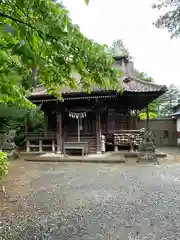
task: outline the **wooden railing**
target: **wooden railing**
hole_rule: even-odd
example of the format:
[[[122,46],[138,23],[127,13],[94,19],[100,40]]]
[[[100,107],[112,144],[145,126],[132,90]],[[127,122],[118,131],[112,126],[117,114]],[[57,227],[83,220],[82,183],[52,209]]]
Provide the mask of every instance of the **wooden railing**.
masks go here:
[[[117,130],[117,131],[107,134],[105,134],[106,140],[106,144],[111,145],[113,146],[115,151],[117,151],[119,146],[120,147],[126,146],[130,148],[130,150],[134,150],[139,145],[141,141],[140,130]],[[40,152],[47,147],[51,148],[53,152],[56,151],[57,147],[57,133],[55,132],[47,132],[46,134],[43,132],[36,133],[34,132],[28,132],[27,134],[26,132],[27,146],[27,152],[31,151],[30,149],[36,148]],[[97,151],[96,146],[97,148],[96,139],[96,135],[94,134],[82,134],[81,137],[81,142],[87,142],[88,146],[88,153],[93,153]],[[77,142],[77,135],[71,135],[65,136],[63,137],[62,148],[64,147],[64,142]]]
[[[57,144],[56,141],[57,137],[57,133],[55,132],[46,132],[48,133],[42,132],[29,132],[25,133],[25,134],[27,142],[26,151],[29,152],[33,151],[38,152],[43,152],[50,151],[55,152],[57,148]]]
[[[43,139],[41,140],[46,139],[56,139],[57,135],[57,133],[55,132],[46,132],[48,133],[40,132],[27,132],[26,134],[25,132],[26,138],[26,139],[31,140],[36,140]]]

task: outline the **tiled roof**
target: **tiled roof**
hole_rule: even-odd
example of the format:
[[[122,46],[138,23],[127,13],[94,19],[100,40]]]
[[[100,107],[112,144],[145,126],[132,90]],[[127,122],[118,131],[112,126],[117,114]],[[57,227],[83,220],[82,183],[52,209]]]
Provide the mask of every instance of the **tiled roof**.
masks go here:
[[[122,80],[122,86],[124,91],[127,92],[164,92],[167,90],[166,86],[152,83],[137,79],[131,76],[130,76]],[[50,95],[47,90],[43,85],[39,85],[38,87],[34,89],[31,95],[32,97],[39,96]],[[65,95],[70,93],[85,92],[82,88],[77,91],[74,90],[69,87],[63,87],[60,89],[60,93]],[[101,88],[96,88],[91,92],[104,91],[104,92],[107,90],[99,89]]]
[[[180,116],[180,111],[173,113],[172,116]]]
[[[131,92],[155,92],[160,91],[165,92],[167,89],[165,85],[160,85],[153,83],[134,78],[136,77],[130,76],[129,76],[129,77],[124,79],[123,81],[123,85],[124,91]]]

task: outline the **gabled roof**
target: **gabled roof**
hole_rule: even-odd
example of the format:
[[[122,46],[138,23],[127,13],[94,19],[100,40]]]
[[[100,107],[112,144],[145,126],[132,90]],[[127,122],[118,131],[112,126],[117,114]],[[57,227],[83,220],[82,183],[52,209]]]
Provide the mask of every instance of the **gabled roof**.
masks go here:
[[[158,92],[163,93],[167,91],[167,89],[165,85],[160,85],[152,83],[137,79],[135,77],[131,76],[130,76],[128,77],[127,77],[123,80],[121,80],[122,84],[123,91],[126,92],[140,92],[138,93]],[[31,95],[33,98],[37,96],[51,96],[51,94],[49,94],[46,88],[42,84],[33,90],[33,91]],[[59,93],[63,95],[77,93],[82,93],[86,92],[80,87],[76,92],[75,90],[70,88],[71,87],[62,87],[59,91]],[[107,92],[107,90],[105,90],[101,89],[97,87],[93,89],[92,93],[99,92]]]

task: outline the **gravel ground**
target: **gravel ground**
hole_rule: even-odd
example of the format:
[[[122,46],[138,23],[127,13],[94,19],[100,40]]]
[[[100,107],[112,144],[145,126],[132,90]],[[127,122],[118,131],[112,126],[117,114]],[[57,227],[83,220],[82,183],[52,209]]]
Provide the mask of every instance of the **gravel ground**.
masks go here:
[[[4,201],[1,198],[0,205],[0,239],[17,240],[15,239],[31,240],[36,239],[47,240],[99,240],[103,239],[110,240],[118,240],[135,239],[134,237],[139,234],[140,239],[164,239],[168,240],[180,239],[180,174],[180,165],[176,163],[175,164],[154,166],[140,165],[118,165],[79,163],[35,163],[29,162],[17,161],[11,164],[10,172],[5,184],[8,196]]]

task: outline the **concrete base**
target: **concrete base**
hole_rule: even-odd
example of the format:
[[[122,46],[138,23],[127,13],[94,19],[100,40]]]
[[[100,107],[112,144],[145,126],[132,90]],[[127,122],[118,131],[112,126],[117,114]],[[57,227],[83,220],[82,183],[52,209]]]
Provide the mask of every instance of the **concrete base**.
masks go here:
[[[51,153],[47,153],[49,154],[38,155],[34,156],[29,154],[24,157],[25,160],[28,161],[37,161],[60,162],[78,162],[104,163],[125,163],[125,159],[124,154],[120,154],[117,156],[111,156],[111,154],[109,153],[104,154],[100,153],[94,155],[80,156],[67,156]]]
[[[151,160],[150,158],[149,160],[147,156],[143,156],[145,157],[138,157],[137,162],[137,163],[142,164],[158,164],[159,166],[159,162],[157,157],[156,157]]]
[[[138,157],[140,153],[137,151],[138,152],[132,151],[119,151],[117,152],[110,152],[112,153],[108,155],[111,156],[118,156],[124,154],[125,157],[136,157],[136,158]],[[158,150],[156,150],[156,157],[161,158],[167,157],[167,154]]]
[[[101,153],[103,152],[97,152],[96,155],[98,155],[98,156],[103,154]]]
[[[104,154],[100,153],[92,155],[82,156],[65,156],[62,154],[49,153],[45,154],[30,153],[21,153],[23,158],[27,161],[36,161],[63,162],[89,162],[96,163],[94,162],[101,163],[115,163],[138,162],[139,154],[139,152],[120,151],[118,152],[108,152]],[[168,155],[159,151],[156,152],[156,157],[159,158],[164,158]]]
[[[125,163],[125,159],[123,158],[118,158],[120,159],[114,158],[111,159],[107,158],[83,158],[67,157],[60,158],[54,157],[55,158],[51,157],[46,158],[44,157],[30,157],[23,160],[27,161],[31,161],[44,162],[68,162],[91,163],[106,163],[110,164],[113,163]]]
[[[57,151],[56,154],[61,155],[63,155],[61,151]]]

